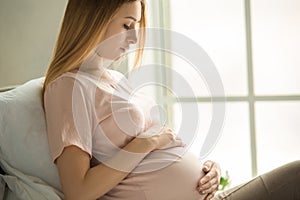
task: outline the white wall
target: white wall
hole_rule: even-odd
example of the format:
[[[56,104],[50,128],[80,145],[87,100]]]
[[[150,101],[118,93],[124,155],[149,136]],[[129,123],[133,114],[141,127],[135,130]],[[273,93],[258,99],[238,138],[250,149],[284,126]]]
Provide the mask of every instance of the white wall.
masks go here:
[[[67,0],[0,0],[0,87],[11,85],[21,84],[30,79],[44,75],[48,66],[56,39]]]

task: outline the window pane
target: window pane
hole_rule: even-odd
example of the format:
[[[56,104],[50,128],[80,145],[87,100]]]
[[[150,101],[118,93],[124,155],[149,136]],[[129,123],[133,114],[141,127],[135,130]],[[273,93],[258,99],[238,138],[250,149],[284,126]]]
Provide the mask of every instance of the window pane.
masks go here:
[[[256,103],[257,129],[257,139],[258,161],[258,167],[259,173],[263,173],[288,162],[295,160],[299,160],[300,150],[299,142],[300,140],[300,136],[299,132],[300,128],[300,102],[267,102],[263,103]]]
[[[255,81],[255,94],[300,94],[300,59],[299,55],[300,49],[300,1],[298,0],[251,0],[252,6],[253,38],[254,75]]]
[[[248,103],[227,103],[226,108],[226,118],[221,137],[214,149],[207,158],[217,162],[221,165],[222,172],[228,171],[232,181],[231,187],[251,179],[251,166],[250,145],[248,109]],[[198,104],[200,114],[198,135],[189,151],[198,156],[205,137],[208,131],[212,117],[212,105],[209,103]],[[175,130],[178,131],[181,124],[181,109],[191,109],[193,103],[178,103],[174,105],[174,112],[173,114],[174,118]]]
[[[247,95],[247,82],[246,57],[244,15],[243,1],[229,0],[225,1],[211,0],[190,0],[186,1],[178,0],[171,0],[171,29],[185,35],[194,41],[206,51],[215,64],[222,78],[224,85],[226,94],[231,95]],[[177,59],[173,60],[173,65],[184,70],[186,68],[181,68],[181,64]],[[201,96],[207,92],[197,88],[197,94]],[[192,80],[197,83],[198,80]],[[195,85],[202,84],[200,79],[200,83]]]
[[[172,71],[172,87],[177,91],[177,95],[180,97],[191,97],[191,93],[190,90],[185,89],[185,86],[183,86],[182,82],[188,84],[188,85],[194,94],[193,97],[198,96],[212,96],[210,92],[210,88],[209,87],[206,83],[205,76],[204,78],[201,72],[195,70],[195,69],[192,65],[181,58],[175,55],[169,55],[172,59],[172,69],[175,71]]]

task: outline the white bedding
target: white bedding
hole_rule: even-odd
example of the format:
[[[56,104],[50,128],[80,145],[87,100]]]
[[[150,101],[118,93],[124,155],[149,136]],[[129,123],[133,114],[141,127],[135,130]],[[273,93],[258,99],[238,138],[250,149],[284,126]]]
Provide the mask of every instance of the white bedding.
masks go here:
[[[7,197],[23,199],[60,199],[63,197],[60,191],[61,189],[56,166],[52,163],[49,152],[46,132],[45,119],[42,104],[41,91],[44,78],[39,78],[30,81],[8,92],[0,93],[0,165],[8,175],[0,175],[0,183],[6,182],[10,192]],[[0,193],[3,188],[3,184],[0,184]]]

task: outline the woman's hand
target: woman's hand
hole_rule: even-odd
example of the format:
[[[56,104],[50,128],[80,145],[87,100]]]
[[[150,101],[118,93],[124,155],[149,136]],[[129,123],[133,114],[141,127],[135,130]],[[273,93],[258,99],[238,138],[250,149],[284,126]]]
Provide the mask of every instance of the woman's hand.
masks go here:
[[[205,200],[209,200],[213,198],[218,189],[218,187],[220,183],[220,178],[221,170],[218,164],[209,160],[203,164],[203,168],[202,169],[205,174],[199,181],[197,188],[200,193],[203,194],[207,194],[207,196]]]
[[[162,126],[154,126],[150,128],[145,132],[144,132],[137,137],[140,138],[145,138],[151,141],[154,146],[153,145],[153,150],[158,149],[165,149],[173,147],[184,147],[185,145],[179,137],[177,137],[173,130],[166,126],[160,127]]]

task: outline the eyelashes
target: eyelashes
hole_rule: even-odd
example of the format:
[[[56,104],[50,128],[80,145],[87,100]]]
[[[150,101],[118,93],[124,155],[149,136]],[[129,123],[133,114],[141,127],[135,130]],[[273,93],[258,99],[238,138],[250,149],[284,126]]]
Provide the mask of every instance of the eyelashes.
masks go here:
[[[137,28],[136,25],[132,24],[131,25],[123,24],[123,28],[128,31],[129,30],[133,30]]]
[[[124,29],[129,30],[131,29],[130,26],[129,26],[125,24],[123,25]]]

